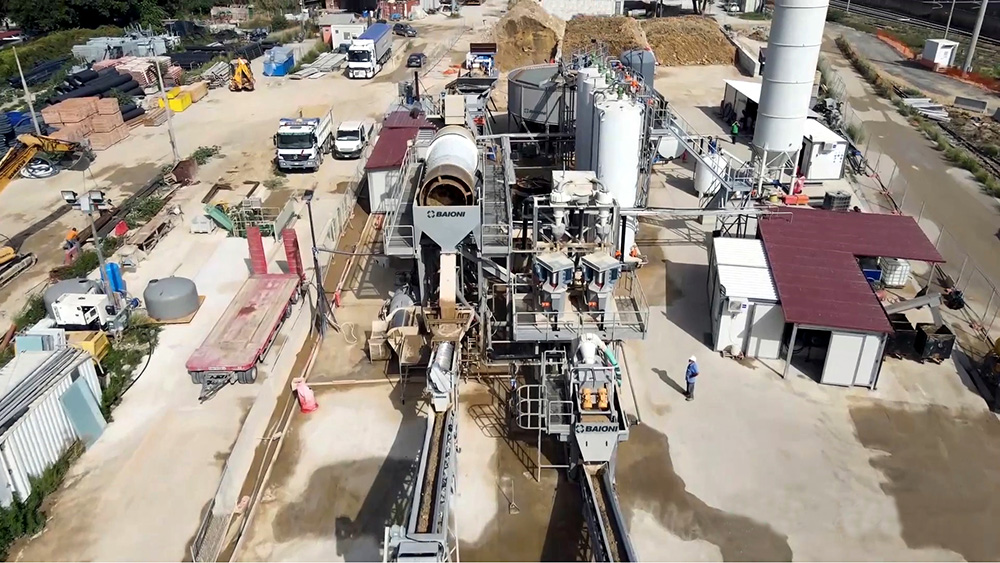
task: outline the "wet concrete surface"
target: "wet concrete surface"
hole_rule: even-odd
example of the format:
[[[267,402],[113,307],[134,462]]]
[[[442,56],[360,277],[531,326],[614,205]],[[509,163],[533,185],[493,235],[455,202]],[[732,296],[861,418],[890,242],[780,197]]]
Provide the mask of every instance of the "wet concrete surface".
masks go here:
[[[336,538],[337,554],[347,561],[380,561],[385,527],[405,523],[422,444],[424,425],[416,408],[420,388],[411,389],[405,402],[401,400],[402,388],[397,386],[390,395],[393,405],[403,416],[395,439],[386,456],[339,462],[318,468],[310,476],[304,492],[293,502],[282,505],[271,522],[273,537],[278,544],[305,537]],[[272,484],[269,488],[280,489],[289,483],[303,449],[310,446],[303,443],[296,427],[286,438],[286,442],[272,470]],[[350,437],[350,428],[331,429],[330,440]]]
[[[891,404],[852,406],[850,413],[860,442],[873,453],[869,463],[884,474],[883,491],[895,499],[902,528],[902,538],[910,548],[940,547],[954,551],[969,561],[1000,560],[1000,538],[995,529],[1000,512],[1000,424],[995,417],[985,412],[963,413],[936,406],[912,408]]]
[[[725,561],[791,561],[793,554],[786,537],[766,524],[738,514],[728,513],[710,506],[686,490],[685,482],[673,469],[667,437],[648,425],[633,426],[628,442],[619,447],[617,474],[617,486],[621,505],[627,521],[631,522],[637,509],[652,514],[666,529],[685,541],[701,540],[708,542],[718,547]],[[638,554],[655,559],[658,554]]]

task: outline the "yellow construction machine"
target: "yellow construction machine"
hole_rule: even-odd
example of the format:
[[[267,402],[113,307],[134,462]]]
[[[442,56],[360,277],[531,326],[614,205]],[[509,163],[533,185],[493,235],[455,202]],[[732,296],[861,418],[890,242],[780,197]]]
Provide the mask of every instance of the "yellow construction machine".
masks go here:
[[[243,58],[238,58],[230,61],[231,71],[231,77],[229,87],[230,91],[253,91],[255,80],[248,60]]]
[[[66,141],[50,137],[23,134],[18,136],[15,143],[0,161],[0,193],[6,188],[10,181],[19,175],[31,178],[42,178],[52,176],[62,168],[85,169],[93,158],[93,154],[87,144]]]
[[[42,136],[23,134],[18,136],[15,143],[0,160],[0,193],[4,190],[14,178],[20,175],[27,177],[40,178],[52,176],[63,168],[84,169],[94,157],[88,145]],[[37,262],[37,258],[31,253],[21,254],[8,237],[0,235],[0,285],[0,289]]]

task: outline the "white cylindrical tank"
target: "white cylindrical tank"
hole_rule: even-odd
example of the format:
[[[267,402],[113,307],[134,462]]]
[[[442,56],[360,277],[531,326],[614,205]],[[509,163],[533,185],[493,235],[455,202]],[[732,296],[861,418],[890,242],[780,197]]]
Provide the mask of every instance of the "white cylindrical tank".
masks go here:
[[[633,208],[636,200],[640,161],[640,150],[643,120],[643,106],[632,99],[599,99],[595,104],[595,124],[598,128],[594,144],[596,148],[595,161],[595,170],[598,178],[608,190],[621,208]],[[623,248],[626,256],[634,244],[637,223],[634,217],[627,219],[626,230]]]
[[[695,189],[699,196],[706,196],[715,194],[721,186],[721,182],[714,172],[721,174],[724,172],[726,165],[724,158],[719,154],[715,153],[710,153],[705,155],[703,160],[698,160],[695,170],[694,179],[694,183]]]
[[[419,197],[420,205],[472,205],[475,188],[475,175],[478,165],[478,150],[472,133],[461,126],[446,126],[437,133],[429,146],[425,162],[425,173]]]
[[[596,67],[587,67],[579,70],[577,74],[575,108],[575,140],[576,170],[587,170],[585,163],[589,164],[592,141],[591,133],[592,129],[592,103],[591,84],[588,80],[596,78],[599,73]]]
[[[801,147],[824,29],[829,0],[776,0],[767,48],[767,63],[765,67],[753,142],[754,147],[773,153],[777,152],[794,153]]]
[[[590,140],[589,144],[583,146],[577,153],[577,170],[595,171],[596,161],[596,140],[598,133],[598,124],[596,118],[595,102],[602,99],[607,88],[607,82],[604,75],[599,74],[586,79],[586,94],[582,109],[584,115],[583,120],[583,126],[590,132],[583,135]]]

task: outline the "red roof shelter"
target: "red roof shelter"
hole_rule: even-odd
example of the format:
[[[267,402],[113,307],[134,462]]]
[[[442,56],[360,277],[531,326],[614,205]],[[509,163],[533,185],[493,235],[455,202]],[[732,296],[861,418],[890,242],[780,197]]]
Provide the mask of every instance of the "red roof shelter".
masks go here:
[[[936,263],[944,262],[943,258],[912,217],[905,216],[831,211],[789,207],[781,209],[781,214],[765,217],[759,223],[759,229],[787,323],[870,332],[890,333],[892,329],[880,302],[863,274],[857,261],[861,257],[888,257]]]

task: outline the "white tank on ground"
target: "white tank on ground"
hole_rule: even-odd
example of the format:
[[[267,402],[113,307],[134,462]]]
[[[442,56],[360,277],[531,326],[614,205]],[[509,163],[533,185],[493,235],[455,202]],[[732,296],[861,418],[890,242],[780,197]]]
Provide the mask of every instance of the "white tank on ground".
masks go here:
[[[714,195],[721,186],[721,182],[715,173],[723,174],[726,167],[726,162],[722,155],[715,153],[710,153],[705,155],[703,160],[698,160],[696,165],[694,177],[694,184],[695,190],[700,197]]]
[[[764,73],[753,141],[754,146],[770,153],[780,153],[795,154],[801,147],[824,29],[829,0],[775,0],[775,4],[767,48],[767,62]]]
[[[595,124],[598,132],[595,139],[596,155],[595,160],[597,177],[623,209],[635,207],[639,174],[643,116],[643,106],[630,98],[598,100],[595,104]],[[626,256],[634,244],[637,225],[635,217],[626,219],[626,229],[623,247]]]

